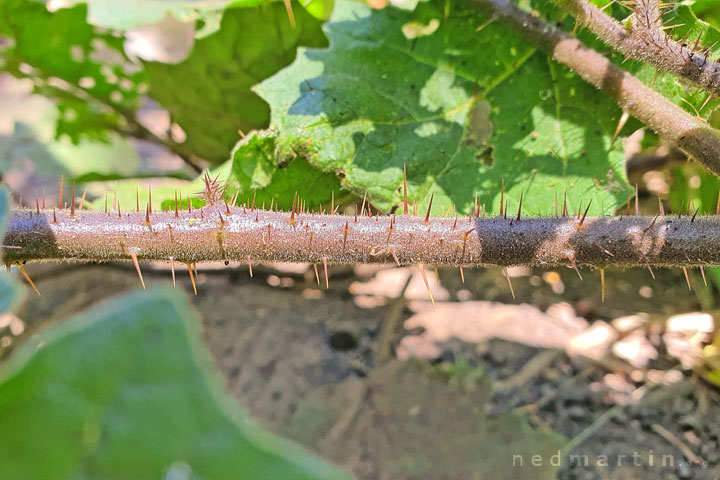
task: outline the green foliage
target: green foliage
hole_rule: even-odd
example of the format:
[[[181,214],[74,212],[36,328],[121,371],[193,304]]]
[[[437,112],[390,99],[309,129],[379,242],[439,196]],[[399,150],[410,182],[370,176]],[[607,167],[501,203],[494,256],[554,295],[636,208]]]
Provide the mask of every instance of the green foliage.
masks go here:
[[[188,21],[197,20],[216,24],[225,7],[235,0],[174,0],[131,2],[123,0],[79,0],[74,3],[86,3],[88,11],[87,19],[88,23],[102,27],[121,30],[127,30],[162,21],[168,14],[182,21]],[[253,6],[260,4],[264,0],[240,0],[234,3]]]
[[[284,165],[301,156],[325,172],[343,172],[343,185],[360,196],[367,190],[368,197],[378,208],[388,209],[400,203],[403,165],[407,166],[410,199],[426,204],[433,193],[435,214],[454,205],[458,211],[469,211],[476,193],[489,211],[497,212],[503,180],[514,210],[523,191],[527,213],[550,212],[556,195],[567,191],[574,208],[593,199],[592,211],[611,210],[625,198],[626,185],[621,142],[610,143],[621,112],[613,102],[497,24],[489,24],[473,10],[436,1],[420,4],[413,13],[390,8],[377,12],[357,2],[339,1],[332,20],[326,27],[332,46],[327,50],[301,50],[294,64],[257,86],[256,90],[272,107],[271,127],[277,132],[276,162]]]
[[[348,478],[344,474],[297,447],[267,434],[243,415],[225,394],[203,346],[196,316],[187,301],[171,290],[138,293],[113,301],[48,330],[16,353],[10,364],[4,366],[0,388],[0,409],[4,431],[0,439],[0,477],[49,480],[73,477],[115,479],[142,478],[169,478],[170,472],[185,472],[198,479],[254,478],[286,480]],[[38,452],[42,452],[42,461],[37,460]]]
[[[76,143],[82,138],[107,141],[107,131],[130,128],[122,118],[124,112],[133,111],[139,104],[144,74],[124,56],[122,37],[100,31],[85,22],[86,9],[83,5],[50,13],[42,2],[19,0],[5,0],[0,11],[0,37],[6,37],[6,41],[0,43],[0,69],[19,77],[32,79],[36,92],[56,99],[61,113],[57,125],[57,136],[67,135]]]
[[[294,60],[299,45],[318,47],[326,45],[320,22],[301,8],[295,8],[296,27],[291,26],[284,5],[278,2],[251,8],[231,8],[226,11],[219,31],[203,39],[197,41],[190,56],[181,63],[174,65],[152,62],[144,63],[150,82],[149,95],[169,110],[173,120],[181,125],[188,138],[180,147],[186,153],[199,156],[216,164],[228,159],[230,150],[239,137],[238,131],[245,132],[267,126],[269,122],[269,109],[266,103],[249,89]]]
[[[228,180],[239,189],[238,204],[254,200],[258,206],[265,205],[269,206],[274,198],[279,207],[287,210],[291,208],[295,193],[299,193],[308,207],[317,208],[322,204],[329,206],[333,194],[337,195],[342,187],[336,175],[321,172],[308,163],[306,159],[301,157],[288,162],[284,165],[279,165],[275,156],[276,145],[274,136],[267,132],[252,132],[235,147],[232,154],[232,170]]]

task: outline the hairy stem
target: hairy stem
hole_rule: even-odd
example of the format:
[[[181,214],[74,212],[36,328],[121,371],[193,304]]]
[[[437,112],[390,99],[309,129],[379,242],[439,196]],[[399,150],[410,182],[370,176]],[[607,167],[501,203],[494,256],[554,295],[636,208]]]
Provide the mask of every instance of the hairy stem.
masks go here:
[[[654,217],[639,216],[579,218],[573,217],[506,218],[502,217],[423,218],[409,215],[372,217],[276,212],[217,206],[191,212],[131,213],[76,211],[73,217],[68,210],[56,211],[12,210],[4,242],[6,263],[34,260],[67,260],[101,261],[130,260],[134,254],[138,260],[173,260],[187,263],[230,260],[287,261],[346,263],[383,263],[453,265],[515,265],[548,266],[559,265],[620,266],[720,264],[720,217]]]
[[[712,128],[703,120],[693,116],[658,93],[637,78],[613,64],[601,54],[587,47],[574,37],[523,11],[507,0],[473,0],[475,5],[490,10],[496,20],[515,31],[527,41],[544,52],[554,60],[566,66],[589,83],[601,89],[617,101],[624,111],[635,117],[669,141],[675,143],[688,154],[701,162],[714,173],[720,175],[720,133]]]
[[[585,0],[551,0],[572,14],[580,24],[587,26],[595,35],[614,49],[630,58],[652,64],[660,69],[671,73],[717,96],[720,95],[720,65],[706,56],[693,51],[688,44],[675,41],[663,30],[661,11],[661,2],[657,0],[636,0],[629,28],[625,28],[622,24]]]

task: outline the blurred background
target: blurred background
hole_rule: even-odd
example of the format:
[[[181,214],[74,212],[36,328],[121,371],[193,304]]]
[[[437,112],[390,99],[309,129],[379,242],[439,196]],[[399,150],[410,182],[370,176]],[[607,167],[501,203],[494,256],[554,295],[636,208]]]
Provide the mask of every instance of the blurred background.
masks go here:
[[[481,268],[439,269],[428,278],[437,306],[433,308],[417,268],[362,265],[330,268],[329,289],[317,284],[311,264],[266,264],[254,266],[252,279],[245,264],[198,265],[197,296],[193,295],[189,277],[178,273],[177,288],[188,293],[202,323],[202,338],[229,392],[259,423],[280,436],[294,440],[361,479],[559,478],[563,479],[720,478],[720,339],[717,322],[720,297],[720,272],[713,268],[607,270],[605,301],[601,302],[599,272],[586,271],[582,282],[572,269],[509,268],[514,298],[502,270]],[[173,191],[198,192],[198,173],[207,168],[227,179],[228,155],[236,141],[251,130],[268,126],[270,110],[249,88],[292,62],[297,46],[326,47],[320,28],[333,6],[321,0],[306,7],[276,3],[250,8],[229,8],[220,0],[189,8],[185,2],[157,2],[138,13],[133,5],[111,0],[76,5],[70,1],[31,2],[3,0],[5,13],[0,14],[0,173],[17,206],[34,204],[36,194],[57,199],[61,178],[89,208],[101,206],[107,193],[117,191],[129,206],[150,186],[159,203]],[[140,287],[132,264],[27,264],[26,268],[43,296],[28,295],[15,311],[0,315],[0,355],[4,361],[39,332],[103,300]],[[660,200],[667,212],[700,207],[702,212],[715,213],[720,181],[642,128],[624,140],[629,183],[638,187],[641,212],[655,215]],[[267,57],[229,62],[248,41],[268,42],[267,22],[282,22],[281,31],[290,32]],[[167,265],[155,264],[142,267],[147,285],[173,285]],[[697,2],[696,13],[716,27],[720,14],[712,2]],[[336,185],[339,201],[350,211],[363,200]]]

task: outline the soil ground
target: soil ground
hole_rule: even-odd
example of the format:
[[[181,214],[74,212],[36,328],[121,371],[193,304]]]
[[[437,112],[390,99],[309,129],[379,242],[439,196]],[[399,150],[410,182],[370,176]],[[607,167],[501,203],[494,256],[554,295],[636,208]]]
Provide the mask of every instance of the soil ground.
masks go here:
[[[297,266],[293,271],[257,266],[252,280],[243,266],[200,270],[197,297],[191,297],[203,321],[205,341],[224,377],[228,389],[248,412],[271,430],[295,440],[351,471],[359,479],[557,478],[561,479],[720,478],[720,393],[669,352],[663,340],[669,315],[700,310],[708,297],[696,272],[690,278],[699,293],[688,292],[682,271],[660,270],[653,281],[645,270],[609,271],[607,301],[600,303],[598,275],[588,271],[581,283],[573,270],[514,272],[513,284],[517,300],[512,299],[504,276],[495,269],[466,270],[464,285],[456,271],[439,271],[440,285],[432,286],[440,302],[435,310],[410,286],[403,297],[397,295],[403,284],[374,268],[331,268],[330,289],[318,288],[311,268]],[[44,296],[28,298],[17,314],[27,328],[5,351],[5,355],[45,323],[57,321],[110,296],[139,287],[135,272],[126,265],[46,265],[28,269]],[[651,345],[651,355],[620,358],[616,346],[628,339],[646,339],[629,345]],[[615,335],[601,347],[576,341],[581,335],[601,326]],[[145,267],[144,276],[149,286],[170,282],[169,271]],[[647,315],[627,329],[611,320],[646,311]],[[193,295],[189,280],[178,274],[178,286]]]

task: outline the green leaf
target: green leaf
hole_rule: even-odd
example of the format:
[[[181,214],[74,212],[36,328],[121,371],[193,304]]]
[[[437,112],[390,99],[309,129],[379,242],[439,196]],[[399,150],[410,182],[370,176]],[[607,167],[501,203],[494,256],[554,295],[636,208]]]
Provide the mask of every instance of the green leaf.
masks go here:
[[[14,281],[8,275],[0,275],[0,314],[9,310],[20,302],[24,295],[24,290],[21,285]],[[9,208],[9,194],[7,189],[4,185],[0,185],[0,240],[4,237],[7,225]],[[4,247],[0,247],[0,260],[2,260]]]
[[[286,165],[279,165],[274,158],[275,140],[273,134],[266,132],[252,132],[235,147],[232,154],[232,170],[229,180],[239,188],[238,204],[254,200],[258,206],[265,204],[269,206],[272,200],[281,208],[288,210],[292,207],[295,194],[299,194],[309,208],[315,208],[324,203],[326,207],[329,206],[333,193],[337,196],[342,188],[337,176],[327,173],[323,173],[308,163],[306,159],[301,157],[290,160]]]
[[[84,5],[50,13],[42,2],[21,0],[5,0],[0,11],[0,37],[6,37],[6,42],[0,42],[0,69],[20,78],[32,78],[36,92],[58,100],[58,106],[62,114],[58,121],[57,135],[67,135],[76,143],[82,138],[106,140],[106,129],[121,127],[121,115],[133,111],[138,107],[145,74],[123,55],[123,37],[100,32],[85,21],[86,9]]]
[[[319,47],[326,44],[320,22],[301,8],[294,8],[296,27],[291,26],[284,6],[281,2],[250,8],[230,8],[224,14],[220,30],[205,38],[197,41],[190,56],[179,64],[171,65],[155,62],[144,63],[151,83],[149,95],[170,111],[173,120],[183,128],[188,139],[179,147],[190,155],[196,155],[217,164],[228,159],[228,153],[239,138],[238,131],[246,132],[266,127],[269,121],[269,107],[250,88],[292,62],[299,45]]]
[[[334,4],[334,0],[301,0],[300,2],[307,11],[316,18],[323,20],[328,20],[331,16],[333,10]]]
[[[470,212],[476,192],[488,211],[498,212],[501,184],[503,180],[511,209],[516,210],[521,192],[524,196],[525,213],[552,212],[555,196],[567,191],[572,210],[593,200],[591,212],[611,211],[626,199],[627,184],[624,171],[622,141],[611,141],[621,113],[615,103],[560,65],[554,63],[507,30],[470,9],[436,0],[418,5],[414,13],[391,8],[375,11],[364,5],[348,1],[339,2],[326,29],[332,46],[326,50],[301,49],[295,62],[254,89],[272,106],[271,128],[277,131],[276,161],[281,164],[299,155],[323,171],[344,173],[343,185],[361,196],[366,191],[376,207],[387,210],[401,202],[403,164],[407,167],[409,197],[425,205],[434,193],[433,212],[438,213],[454,205],[458,211]],[[438,29],[417,29],[417,25],[430,26],[439,21]]]
[[[177,293],[167,289],[153,292],[142,292],[120,298],[47,330],[16,354],[4,369],[0,386],[0,408],[3,430],[0,440],[0,477],[31,479],[99,478],[124,480],[132,478],[162,479],[180,473],[195,479],[338,479],[349,477],[298,447],[267,434],[243,414],[225,393],[202,342],[197,319],[190,305]],[[38,461],[38,452],[42,452],[42,461]]]

